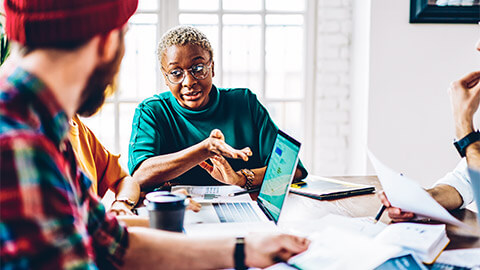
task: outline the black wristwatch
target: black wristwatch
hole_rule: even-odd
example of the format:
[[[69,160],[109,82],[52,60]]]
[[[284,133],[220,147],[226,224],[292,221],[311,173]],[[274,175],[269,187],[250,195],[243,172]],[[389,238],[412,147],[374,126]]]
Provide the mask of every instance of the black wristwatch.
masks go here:
[[[466,148],[471,144],[480,140],[480,132],[477,130],[478,131],[474,131],[468,134],[463,138],[459,140],[454,142],[454,145],[462,158],[466,156]]]
[[[245,263],[245,248],[244,250],[245,245],[245,241],[244,237],[237,237],[236,239],[236,243],[234,253],[234,259],[235,269],[238,270],[246,270],[247,268],[246,264]]]

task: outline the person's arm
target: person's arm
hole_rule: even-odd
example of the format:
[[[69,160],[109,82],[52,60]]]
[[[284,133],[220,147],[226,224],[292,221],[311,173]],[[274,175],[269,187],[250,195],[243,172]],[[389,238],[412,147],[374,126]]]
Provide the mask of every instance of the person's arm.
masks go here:
[[[201,142],[178,152],[149,158],[142,162],[133,175],[138,180],[142,190],[153,186],[157,186],[164,182],[175,178],[179,176],[205,160],[216,155],[222,155],[231,158],[238,158],[247,161],[249,156],[251,156],[251,151],[248,147],[240,150],[234,149],[226,143],[223,135],[220,130],[214,129],[208,138]]]
[[[129,228],[129,247],[125,255],[123,269],[139,269],[157,267],[164,269],[222,269],[234,267],[234,258],[235,238],[231,237],[227,238],[198,238],[188,237],[182,234],[137,227]],[[249,234],[245,239],[245,264],[250,267],[256,267],[263,268],[271,265],[279,261],[285,261],[292,256],[304,251],[308,248],[309,242],[307,239],[290,235],[267,235],[266,234]]]
[[[245,175],[240,170],[235,172],[226,159],[221,156],[215,156],[210,159],[213,165],[213,166],[204,161],[199,164],[205,170],[215,179],[226,184],[241,186],[241,187],[245,186],[247,179]],[[251,169],[254,175],[252,186],[260,186],[264,178],[266,170],[266,166],[261,168]],[[298,179],[302,178],[303,174],[301,169],[297,167],[295,172],[294,179]]]
[[[473,117],[478,108],[480,101],[480,71],[476,71],[468,74],[451,84],[449,91],[455,125],[455,131],[457,139],[461,139],[470,133],[474,131]],[[480,168],[480,142],[474,142],[466,148],[466,156],[468,165],[474,168]]]
[[[457,209],[463,204],[462,198],[459,192],[453,187],[449,185],[443,184],[439,184],[431,188],[426,190],[439,204],[448,210],[452,210]],[[415,214],[411,212],[407,212],[397,207],[392,206],[386,196],[384,192],[380,192],[378,196],[384,206],[388,207],[386,209],[389,216],[394,222],[403,222],[408,221],[415,218]]]
[[[130,176],[126,176],[119,181],[116,187],[114,187],[115,199],[111,206],[109,210],[110,211],[118,215],[126,214],[127,215],[133,215],[131,210],[138,202],[140,195],[140,187],[138,183]]]

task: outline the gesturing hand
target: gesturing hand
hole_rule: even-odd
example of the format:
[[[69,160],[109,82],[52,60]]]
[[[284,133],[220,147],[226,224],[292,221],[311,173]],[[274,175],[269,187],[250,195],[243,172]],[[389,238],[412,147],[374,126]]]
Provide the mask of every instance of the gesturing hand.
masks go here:
[[[199,164],[199,166],[206,170],[214,179],[223,183],[233,185],[243,186],[246,180],[243,174],[235,172],[228,162],[223,156],[216,155],[209,160],[212,162],[213,166],[204,161]]]
[[[449,90],[450,99],[455,123],[457,138],[462,138],[473,130],[473,114],[477,111],[480,101],[480,71],[476,71],[468,74],[461,78],[461,79],[451,83]]]
[[[209,137],[203,141],[207,150],[210,154],[210,158],[215,155],[223,156],[231,158],[240,159],[247,161],[252,154],[252,152],[248,146],[240,150],[235,149],[229,145],[225,142],[225,138],[222,132],[217,129],[213,129]]]

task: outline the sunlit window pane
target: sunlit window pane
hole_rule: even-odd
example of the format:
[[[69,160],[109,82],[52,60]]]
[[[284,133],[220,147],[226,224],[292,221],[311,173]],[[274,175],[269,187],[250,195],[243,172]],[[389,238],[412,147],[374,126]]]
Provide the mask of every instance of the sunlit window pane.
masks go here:
[[[217,10],[218,8],[219,0],[179,0],[179,9],[182,10]]]
[[[287,133],[292,135],[296,139],[300,141],[304,141],[304,129],[303,127],[304,123],[299,119],[303,119],[302,102],[273,102],[266,105],[270,115],[279,128]]]
[[[120,159],[121,165],[125,168],[127,168],[129,143],[132,127],[132,122],[134,113],[136,108],[138,104],[136,103],[121,103],[119,110],[119,116],[121,120],[119,127],[119,137],[120,147],[119,152],[121,155]]]
[[[88,118],[81,118],[82,122],[88,126],[93,132],[97,138],[107,149],[113,153],[115,153],[114,149],[115,145],[115,137],[114,133],[115,127],[115,123],[114,106],[110,103],[105,103],[99,112],[93,116]]]
[[[126,48],[126,52],[122,62],[120,73],[119,94],[121,98],[141,98],[149,96],[156,91],[156,74],[157,65],[156,46],[157,16],[152,14],[144,14],[142,15],[135,15],[130,22],[129,30],[125,36]]]
[[[138,4],[138,10],[143,11],[143,10],[148,11],[154,10],[158,9],[158,1],[156,0],[140,0]]]
[[[276,25],[269,25],[266,29],[266,98],[299,98],[303,97],[304,93],[303,50],[303,28],[300,26]],[[285,21],[288,21],[288,16],[284,14]],[[269,15],[273,17],[278,15]]]
[[[294,0],[296,1],[288,0],[265,0],[266,2],[266,8],[267,10],[286,11],[301,11],[305,10],[305,1],[303,0]],[[337,0],[335,1],[339,1],[341,0]]]
[[[260,10],[262,1],[260,0],[241,0],[243,1],[235,0],[223,0],[223,8],[226,10]]]
[[[260,70],[261,58],[261,29],[260,27],[261,19],[260,15],[223,15],[224,22],[223,41],[223,87],[249,88],[260,96],[261,92],[261,77],[262,71]]]

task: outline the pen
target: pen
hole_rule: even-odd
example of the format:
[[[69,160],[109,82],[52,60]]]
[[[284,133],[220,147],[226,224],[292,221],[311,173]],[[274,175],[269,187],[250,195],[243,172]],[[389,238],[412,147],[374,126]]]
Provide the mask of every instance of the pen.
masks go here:
[[[260,188],[254,188],[252,189],[246,190],[233,193],[228,194],[228,196],[230,196],[231,197],[240,195],[254,192],[260,191]]]
[[[386,208],[385,204],[384,206],[383,204],[381,208],[375,217],[375,223],[377,223],[381,217]]]
[[[291,186],[291,187],[296,188],[301,188],[303,186],[307,185],[307,183],[303,181],[299,181],[299,182],[292,183]]]

